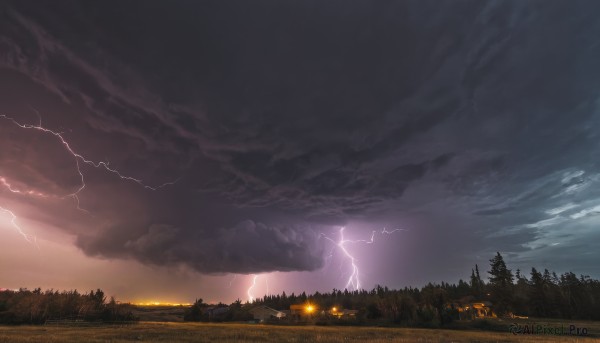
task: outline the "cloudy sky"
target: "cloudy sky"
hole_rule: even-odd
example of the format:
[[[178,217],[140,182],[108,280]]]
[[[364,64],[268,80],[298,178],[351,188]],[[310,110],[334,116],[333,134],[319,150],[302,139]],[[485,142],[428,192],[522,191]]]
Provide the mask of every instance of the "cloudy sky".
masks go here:
[[[245,299],[256,274],[251,294],[343,289],[352,275],[351,261],[337,244],[342,226],[347,241],[343,246],[355,259],[362,288],[382,284],[394,288],[468,277],[475,262],[487,270],[488,260],[499,250],[512,268],[529,271],[532,266],[600,277],[600,66],[600,2],[589,1],[64,1],[57,2],[5,1],[0,4],[0,288],[100,288],[122,300],[190,301],[199,296],[209,301]]]

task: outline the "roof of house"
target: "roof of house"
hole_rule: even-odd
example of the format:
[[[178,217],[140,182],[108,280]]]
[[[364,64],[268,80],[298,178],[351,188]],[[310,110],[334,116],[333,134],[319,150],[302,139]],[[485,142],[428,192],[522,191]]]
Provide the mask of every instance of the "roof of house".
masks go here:
[[[488,301],[480,301],[478,302],[474,302],[473,301],[472,306],[477,307],[488,307],[492,306],[492,303]]]
[[[254,307],[248,311],[252,313],[259,310],[264,310],[275,313],[283,313],[283,312],[276,310],[265,305],[259,305],[255,307]]]

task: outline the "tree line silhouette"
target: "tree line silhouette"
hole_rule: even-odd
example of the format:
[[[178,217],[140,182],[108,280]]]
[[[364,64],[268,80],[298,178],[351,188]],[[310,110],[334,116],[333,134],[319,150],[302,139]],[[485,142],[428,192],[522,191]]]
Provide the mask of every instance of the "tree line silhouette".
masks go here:
[[[319,315],[333,308],[358,310],[358,314],[348,322],[365,321],[382,321],[396,324],[422,326],[441,326],[460,318],[459,307],[471,303],[489,301],[493,310],[498,316],[514,315],[535,317],[592,320],[600,320],[600,281],[584,275],[577,276],[570,271],[559,275],[546,269],[542,273],[533,267],[528,278],[517,269],[515,273],[508,269],[501,254],[497,253],[490,261],[487,282],[482,279],[477,264],[471,272],[470,280],[456,283],[430,283],[421,288],[406,287],[398,290],[378,285],[371,290],[352,291],[335,289],[330,292],[307,294],[288,294],[266,295],[252,303],[243,303],[238,300],[229,305],[222,304],[210,305],[199,299],[185,311],[184,321],[244,321],[253,318],[249,311],[257,305],[263,305],[279,310],[287,310],[292,305],[310,303],[318,309],[312,319],[319,320]],[[132,313],[133,305],[117,303],[113,297],[108,300],[101,289],[80,294],[77,290],[68,291],[42,290],[38,288],[34,290],[21,289],[17,291],[0,291],[0,324],[42,324],[50,320],[66,320],[110,322],[136,321]]]
[[[508,269],[501,254],[497,253],[490,261],[489,277],[487,283],[482,279],[477,264],[471,272],[470,281],[459,280],[457,284],[445,283],[430,283],[421,288],[406,287],[396,290],[381,286],[377,286],[370,291],[364,290],[351,291],[334,289],[332,292],[294,295],[296,294],[267,295],[250,305],[262,304],[275,309],[289,309],[291,304],[310,303],[326,311],[334,307],[359,310],[358,320],[384,320],[389,322],[419,325],[441,325],[459,319],[458,307],[462,304],[486,301],[490,302],[492,310],[499,316],[508,316],[513,315],[552,318],[591,320],[600,320],[600,281],[584,275],[578,277],[570,271],[559,276],[545,268],[542,273],[533,267],[528,278],[517,269],[515,273]]]
[[[131,311],[131,304],[118,304],[112,296],[108,303],[103,291],[99,289],[85,294],[80,293],[76,290],[59,292],[54,290],[43,291],[39,288],[32,291],[23,288],[17,291],[0,291],[0,324],[42,324],[50,320],[63,321],[67,320],[76,321],[115,322],[134,321],[135,319]]]

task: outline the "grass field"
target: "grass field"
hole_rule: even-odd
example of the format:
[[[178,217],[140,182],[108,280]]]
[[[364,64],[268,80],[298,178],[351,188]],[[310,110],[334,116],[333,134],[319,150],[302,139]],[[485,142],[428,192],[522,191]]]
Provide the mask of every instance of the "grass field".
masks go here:
[[[276,326],[256,324],[233,324],[171,323],[142,322],[128,326],[65,327],[55,326],[0,326],[0,342],[146,342],[585,342],[583,343],[600,342],[598,338],[583,337],[514,335],[508,332],[490,332],[480,331],[398,328],[350,327],[290,326]]]

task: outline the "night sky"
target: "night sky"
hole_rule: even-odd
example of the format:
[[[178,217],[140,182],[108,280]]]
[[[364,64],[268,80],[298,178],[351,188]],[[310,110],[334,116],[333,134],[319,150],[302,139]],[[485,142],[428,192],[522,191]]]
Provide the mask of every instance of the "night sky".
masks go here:
[[[528,273],[532,266],[600,277],[600,25],[597,1],[70,1],[4,1],[0,2],[0,288],[102,289],[121,300],[186,302],[201,296],[206,301],[247,300],[247,289],[258,274],[253,294],[343,289],[352,271],[351,261],[336,244],[341,226],[349,242],[344,245],[359,267],[361,286],[368,289],[379,283],[394,288],[467,278],[476,262],[484,275],[495,252],[502,252],[510,268]]]

